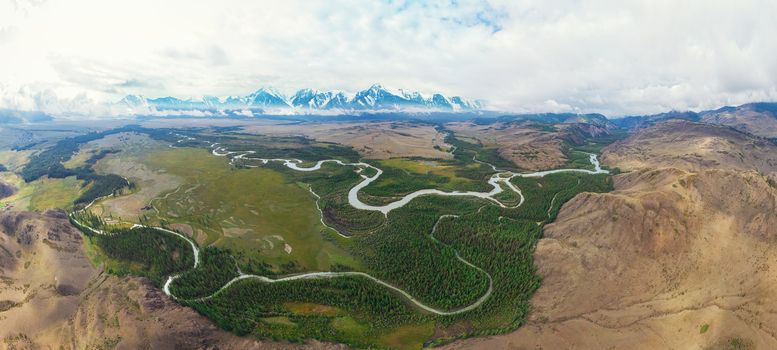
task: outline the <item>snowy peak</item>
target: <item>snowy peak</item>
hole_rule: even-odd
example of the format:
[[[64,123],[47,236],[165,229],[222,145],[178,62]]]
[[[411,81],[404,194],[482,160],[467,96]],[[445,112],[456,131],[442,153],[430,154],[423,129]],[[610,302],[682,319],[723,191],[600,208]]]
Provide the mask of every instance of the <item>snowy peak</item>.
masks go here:
[[[450,100],[455,109],[460,110],[478,110],[484,107],[482,101],[474,101],[466,100],[458,96],[453,96]]]
[[[332,96],[330,100],[322,107],[325,109],[343,109],[341,110],[349,109],[349,99],[344,93],[338,92]]]
[[[453,109],[453,105],[452,105],[450,100],[444,96],[440,94],[434,94],[430,99],[429,101],[431,106],[434,106],[445,109]]]
[[[351,105],[356,109],[398,109],[402,106],[408,104],[408,100],[393,93],[384,88],[380,84],[376,84],[367,89],[358,92],[351,101]]]
[[[287,107],[291,106],[287,102],[285,96],[276,90],[272,88],[263,87],[258,90],[250,95],[246,96],[245,101],[249,106],[262,107]]]
[[[119,105],[125,106],[131,108],[148,108],[148,103],[146,98],[141,95],[127,95],[118,102]]]
[[[221,102],[219,98],[214,96],[204,96],[202,100],[204,105],[205,105],[210,108],[217,108],[221,103]]]
[[[422,95],[418,92],[408,91],[403,89],[399,89],[399,93],[407,100],[411,101],[414,103],[418,103],[423,104],[425,101]]]
[[[331,92],[321,92],[317,90],[309,89],[302,89],[293,95],[289,102],[290,106],[312,109],[323,109],[335,95]]]
[[[193,103],[190,99],[185,101],[174,97],[169,97],[164,97],[153,99],[149,99],[148,103],[152,105],[159,106],[170,109],[179,108],[190,107],[194,107],[189,105]]]
[[[270,87],[263,87],[245,96],[228,96],[223,99],[213,96],[205,96],[200,99],[188,99],[184,100],[174,97],[146,98],[140,95],[127,95],[116,104],[131,110],[157,111],[168,110],[184,111],[189,110],[218,111],[231,110],[257,110],[261,113],[286,110],[292,112],[308,113],[318,110],[330,110],[336,113],[344,113],[356,111],[406,111],[410,112],[439,111],[472,111],[482,109],[481,102],[466,100],[458,96],[448,97],[438,93],[431,94],[427,99],[419,92],[403,89],[391,90],[379,84],[375,84],[366,89],[359,91],[350,97],[343,92],[323,91],[307,88],[299,90],[290,97]]]
[[[428,99],[418,92],[400,89],[395,93],[378,84],[376,84],[365,90],[358,92],[351,101],[352,106],[356,109],[390,109],[398,110],[407,109],[422,110],[422,109],[447,111],[451,110],[462,111],[476,110],[482,107],[478,102],[469,101],[457,96],[449,98],[439,93],[435,93]]]

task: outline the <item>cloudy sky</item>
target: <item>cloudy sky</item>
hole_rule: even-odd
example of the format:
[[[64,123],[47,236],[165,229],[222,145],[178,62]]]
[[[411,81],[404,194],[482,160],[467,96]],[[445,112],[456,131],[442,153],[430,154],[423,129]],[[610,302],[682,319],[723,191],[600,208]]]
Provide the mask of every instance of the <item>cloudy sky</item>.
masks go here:
[[[600,112],[613,116],[659,112],[674,109],[710,109],[724,105],[777,100],[777,0],[646,0],[642,1],[454,0],[443,1],[293,0],[274,1],[230,0],[209,1],[149,0],[117,1],[95,0],[0,0],[0,108],[44,111],[57,114],[101,114],[101,104],[117,100],[127,94],[186,97],[243,95],[267,85],[288,93],[303,87],[354,92],[378,82],[391,87],[485,99],[494,110],[523,112],[558,111]]]

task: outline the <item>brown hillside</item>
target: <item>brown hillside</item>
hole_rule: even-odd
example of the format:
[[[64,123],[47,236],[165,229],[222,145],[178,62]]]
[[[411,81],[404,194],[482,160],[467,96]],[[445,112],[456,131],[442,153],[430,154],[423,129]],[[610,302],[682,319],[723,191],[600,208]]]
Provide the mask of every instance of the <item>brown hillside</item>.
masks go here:
[[[741,130],[763,137],[773,138],[777,137],[777,117],[772,110],[758,108],[758,104],[748,104],[729,110],[724,110],[707,113],[703,116],[701,121],[729,126]]]
[[[564,146],[561,132],[554,131],[546,131],[530,127],[525,123],[497,123],[489,125],[480,125],[468,122],[447,123],[445,127],[453,131],[457,136],[469,142],[480,143],[488,147],[496,147],[500,157],[510,161],[521,169],[534,170],[556,168],[564,164],[567,159],[564,153]]]
[[[13,186],[0,181],[0,199],[11,196],[12,195],[16,192],[16,190]]]
[[[535,253],[536,263],[544,281],[532,300],[533,311],[526,325],[511,334],[453,344],[451,348],[522,349],[722,349],[733,345],[761,349],[777,348],[777,290],[777,191],[765,174],[774,175],[777,147],[724,127],[685,122],[668,122],[646,129],[604,151],[606,164],[631,171],[615,177],[615,191],[607,194],[583,193],[564,205],[555,223],[548,225]]]
[[[606,148],[601,156],[603,162],[627,171],[647,168],[670,167],[692,171],[708,169],[754,170],[770,174],[777,172],[777,158],[774,153],[775,146],[768,141],[756,138],[728,127],[680,120],[671,120],[643,130]]]

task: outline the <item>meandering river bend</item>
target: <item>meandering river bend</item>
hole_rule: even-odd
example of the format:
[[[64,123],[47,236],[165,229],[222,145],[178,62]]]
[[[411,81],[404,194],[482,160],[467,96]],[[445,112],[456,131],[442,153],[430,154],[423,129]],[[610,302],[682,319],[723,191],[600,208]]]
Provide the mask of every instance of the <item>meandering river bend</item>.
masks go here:
[[[462,191],[452,191],[448,192],[435,189],[423,189],[411,193],[394,202],[378,206],[366,204],[359,199],[358,192],[378,179],[384,173],[381,169],[364,162],[347,163],[336,159],[320,160],[310,167],[303,167],[300,159],[280,159],[254,158],[255,151],[230,151],[217,143],[210,143],[212,155],[230,157],[231,164],[240,159],[257,161],[265,164],[272,162],[280,162],[291,170],[307,172],[320,170],[323,164],[328,163],[354,167],[359,174],[368,168],[375,170],[375,176],[360,175],[363,180],[349,190],[348,201],[351,206],[361,210],[378,211],[386,215],[391,211],[402,207],[418,197],[428,195],[451,196],[468,196],[486,199],[504,208],[515,208],[523,204],[524,200],[523,194],[510,180],[515,177],[543,177],[550,174],[566,172],[575,172],[589,174],[605,174],[610,172],[601,168],[596,155],[591,153],[589,160],[595,169],[558,169],[525,173],[500,170],[491,164],[476,160],[476,161],[490,166],[495,172],[487,182],[494,188],[488,192]],[[421,309],[437,315],[453,315],[469,311],[478,307],[491,296],[493,282],[492,277],[486,271],[464,259],[456,251],[456,258],[466,265],[483,273],[488,279],[489,283],[487,291],[473,303],[453,310],[441,310],[424,304],[402,289],[363,272],[315,272],[292,275],[274,279],[262,275],[244,274],[238,270],[239,275],[228,282],[214,293],[197,300],[205,300],[213,297],[238,281],[246,279],[254,279],[267,283],[278,283],[297,280],[354,276],[364,277],[396,292]],[[514,206],[508,207],[494,197],[506,190],[504,187],[520,195],[520,202]],[[160,227],[151,227],[180,237],[191,245],[194,256],[194,268],[198,267],[200,263],[198,247],[192,239],[180,233]],[[173,275],[168,278],[163,289],[168,296],[178,299],[170,291],[170,284],[180,275]],[[107,232],[88,226],[78,221],[72,213],[71,218],[80,226],[97,234],[108,234]],[[437,220],[429,236],[436,241],[434,234],[440,220],[456,216],[444,215]],[[189,136],[179,135],[182,139],[177,142],[196,139]],[[132,228],[149,226],[134,224]],[[87,210],[94,202],[81,210]]]

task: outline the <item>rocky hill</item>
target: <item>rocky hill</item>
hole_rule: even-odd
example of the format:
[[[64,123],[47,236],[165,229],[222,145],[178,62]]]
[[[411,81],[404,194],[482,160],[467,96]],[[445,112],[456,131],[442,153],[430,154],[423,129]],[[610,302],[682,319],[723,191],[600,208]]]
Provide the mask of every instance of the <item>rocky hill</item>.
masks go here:
[[[766,138],[777,138],[777,103],[760,102],[756,103],[750,103],[738,106],[727,106],[717,109],[698,112],[688,111],[676,111],[644,116],[634,116],[612,119],[614,123],[621,127],[632,130],[651,126],[663,121],[672,120],[683,120],[709,123],[726,126],[758,136]]]
[[[609,146],[602,154],[603,161],[618,167],[622,170],[629,171],[647,168],[670,167],[695,171],[706,169],[724,169],[745,171],[756,169],[764,173],[773,175],[777,169],[777,156],[773,153],[775,146],[772,142],[756,137],[730,127],[677,120],[670,120],[637,132],[626,139]]]
[[[5,182],[0,181],[0,199],[11,196],[12,195],[16,192],[16,190],[12,185],[4,183]]]
[[[701,121],[729,126],[751,133],[755,135],[770,138],[777,138],[777,103],[752,103],[734,107],[726,107],[716,110],[700,113]]]

